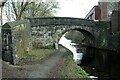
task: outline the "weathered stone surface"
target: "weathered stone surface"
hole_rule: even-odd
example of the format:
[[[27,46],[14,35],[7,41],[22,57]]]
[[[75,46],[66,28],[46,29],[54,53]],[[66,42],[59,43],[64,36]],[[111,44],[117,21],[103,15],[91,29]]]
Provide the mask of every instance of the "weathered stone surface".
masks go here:
[[[29,22],[30,21],[32,29],[33,41],[38,42],[43,46],[45,47],[46,46],[55,44],[61,37],[64,33],[70,30],[75,30],[79,31],[83,33],[87,41],[88,46],[91,46],[101,48],[105,48],[106,50],[107,46],[107,42],[110,28],[110,22],[101,21],[97,21],[82,19],[78,18],[62,17],[42,17],[38,18],[28,18]],[[89,44],[90,41],[93,44]]]

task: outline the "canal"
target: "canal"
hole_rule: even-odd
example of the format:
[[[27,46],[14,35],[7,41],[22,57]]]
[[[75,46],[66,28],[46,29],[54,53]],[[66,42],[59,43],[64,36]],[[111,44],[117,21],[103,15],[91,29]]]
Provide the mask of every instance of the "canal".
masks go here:
[[[119,80],[120,76],[120,53],[119,53],[112,51],[102,50],[89,47],[88,47],[84,56],[83,57],[81,64],[82,68],[88,73],[89,73],[89,76],[93,76],[98,77],[99,80]]]
[[[101,49],[97,49],[92,47],[76,46],[77,45],[80,43],[75,42],[74,43],[72,39],[67,39],[65,36],[67,33],[63,35],[59,41],[59,44],[63,46],[69,50],[73,53],[73,58],[78,65],[79,67],[80,65],[83,69],[84,70],[88,73],[90,77],[92,76],[93,78],[93,76],[99,79],[100,80],[119,80],[120,74],[120,53],[114,51],[110,51]],[[82,54],[83,55],[78,55],[78,54]]]

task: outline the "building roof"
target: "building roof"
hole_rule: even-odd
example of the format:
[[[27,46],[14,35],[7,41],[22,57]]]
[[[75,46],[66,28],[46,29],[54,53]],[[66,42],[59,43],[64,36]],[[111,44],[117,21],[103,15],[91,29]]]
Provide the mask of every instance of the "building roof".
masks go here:
[[[100,7],[97,5],[95,5],[89,12],[85,17],[85,19],[92,13],[95,8]]]

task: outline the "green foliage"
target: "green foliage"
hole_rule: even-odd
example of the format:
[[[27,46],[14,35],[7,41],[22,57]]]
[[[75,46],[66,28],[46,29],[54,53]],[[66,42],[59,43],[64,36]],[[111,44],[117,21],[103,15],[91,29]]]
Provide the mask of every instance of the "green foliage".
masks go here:
[[[78,65],[73,61],[72,57],[72,53],[69,51],[67,51],[67,52],[64,59],[64,64],[66,64],[62,67],[61,74],[63,74],[65,78],[82,78],[87,80],[91,80],[88,76],[88,75],[80,66],[76,66]]]
[[[69,31],[65,36],[67,39],[72,40],[72,43],[76,43],[78,45],[74,46],[77,48],[77,52],[80,52],[78,51],[85,53],[86,49],[85,47],[82,47],[82,43],[86,43],[82,41],[85,39],[83,38],[85,38],[83,34],[81,32],[73,30]]]
[[[113,35],[117,36],[120,36],[120,31],[118,31]]]
[[[58,52],[58,50],[54,49],[32,49],[32,51],[31,49],[29,53],[25,55],[25,57],[18,61],[20,62],[17,64],[21,65],[27,63],[36,61],[36,60],[45,58]]]
[[[14,28],[16,30],[13,31],[13,35],[15,38],[15,42],[14,42],[16,50],[16,54],[20,60],[22,57],[25,57],[23,56],[27,53],[26,50],[28,47],[30,50],[30,37],[31,37],[28,33],[27,35],[28,30],[27,32],[28,29],[25,25],[21,24],[23,25],[19,25]],[[13,27],[13,26],[12,25],[12,27]]]
[[[107,47],[107,41],[104,37],[103,41],[100,42],[99,48],[106,49]]]
[[[28,55],[30,56],[34,56],[38,59],[41,59],[49,55],[57,52],[57,50],[53,49],[32,49],[29,53]]]
[[[53,45],[49,45],[45,46],[40,42],[35,42],[35,41],[32,43],[33,47],[33,48],[38,49],[54,49],[56,47]]]
[[[65,36],[66,38],[72,40],[72,42],[76,42],[77,43],[81,42],[82,39],[84,39],[84,37],[82,33],[74,30],[72,30],[68,32]]]

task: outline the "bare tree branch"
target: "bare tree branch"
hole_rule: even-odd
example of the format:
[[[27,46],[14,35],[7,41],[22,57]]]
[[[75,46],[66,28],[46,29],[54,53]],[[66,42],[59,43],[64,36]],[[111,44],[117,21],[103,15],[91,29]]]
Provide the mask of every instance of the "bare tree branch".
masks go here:
[[[58,6],[56,3],[50,3],[50,4],[46,2],[42,2],[42,0],[41,1],[39,0],[39,2],[35,3],[37,2],[33,2],[30,0],[31,1],[27,0],[22,0],[22,2],[16,2],[15,4],[14,0],[12,0],[12,4],[13,8],[16,18],[16,20],[19,20],[25,17],[32,16],[30,17],[44,16],[49,16],[53,15],[53,10],[54,12],[56,8],[57,10]]]
[[[15,6],[15,4],[16,3],[12,2],[13,9],[16,17],[17,16],[18,16],[17,10]]]

